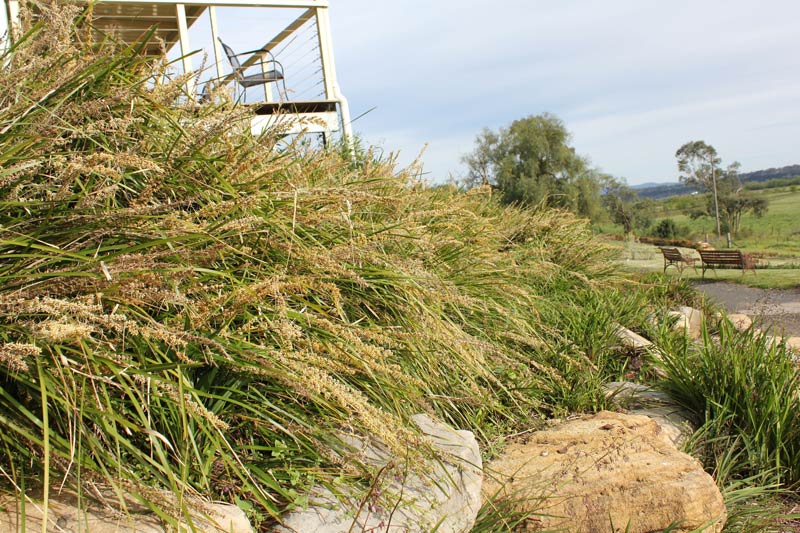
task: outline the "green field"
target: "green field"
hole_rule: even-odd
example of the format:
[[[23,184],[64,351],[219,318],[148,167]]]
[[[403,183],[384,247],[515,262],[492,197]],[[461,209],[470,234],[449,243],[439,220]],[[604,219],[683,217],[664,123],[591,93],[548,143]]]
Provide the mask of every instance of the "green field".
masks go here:
[[[762,254],[769,260],[771,266],[777,266],[786,263],[792,266],[800,266],[800,190],[796,187],[786,187],[777,189],[763,189],[752,192],[766,199],[769,204],[767,213],[761,217],[756,217],[749,213],[742,216],[741,228],[738,235],[732,236],[732,246],[750,252]],[[687,215],[691,210],[706,203],[705,195],[692,195],[675,197],[656,202],[653,212],[652,230],[662,219],[671,218],[679,228],[679,237],[699,242],[708,239],[713,246],[721,248],[727,245],[724,234],[721,240],[716,238],[714,218],[708,217],[693,219]],[[611,224],[598,224],[595,229],[600,233],[615,234],[622,233],[622,226]]]
[[[768,211],[763,217],[756,217],[749,213],[743,216],[739,234],[733,237],[733,246],[751,251],[758,251],[772,253],[782,256],[800,257],[800,191],[795,187],[790,188],[757,190],[752,192],[766,199],[769,203]],[[700,204],[706,201],[702,195],[686,197],[678,197],[666,200],[660,204],[656,215],[658,219],[671,218],[680,226],[687,226],[690,237],[696,240],[704,239],[706,232],[712,240],[715,228],[714,219],[707,217],[693,220],[685,214],[688,201]]]

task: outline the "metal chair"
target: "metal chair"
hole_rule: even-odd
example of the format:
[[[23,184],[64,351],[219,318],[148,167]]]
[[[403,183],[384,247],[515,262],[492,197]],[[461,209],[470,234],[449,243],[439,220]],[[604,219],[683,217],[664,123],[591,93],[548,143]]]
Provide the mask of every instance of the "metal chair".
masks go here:
[[[286,95],[286,90],[283,67],[275,58],[271,52],[261,49],[253,50],[236,54],[231,47],[227,45],[218,36],[218,39],[231,65],[234,77],[243,90],[242,101],[246,101],[246,92],[247,88],[256,86],[265,85],[275,82],[280,82],[283,86],[283,95]],[[241,56],[255,54],[266,54],[268,58],[266,62],[261,58],[262,67],[260,72],[247,75],[238,58]],[[265,70],[263,63],[267,64],[271,70]]]

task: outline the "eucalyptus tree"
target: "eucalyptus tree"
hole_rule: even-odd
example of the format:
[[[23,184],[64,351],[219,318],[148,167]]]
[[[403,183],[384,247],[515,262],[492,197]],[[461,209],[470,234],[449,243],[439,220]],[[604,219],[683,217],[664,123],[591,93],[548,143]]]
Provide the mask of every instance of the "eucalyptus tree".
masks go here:
[[[712,200],[707,208],[707,213],[715,218],[718,237],[721,237],[723,218],[727,229],[736,235],[740,227],[742,215],[749,211],[759,218],[768,210],[768,202],[764,199],[748,193],[743,189],[739,176],[740,163],[734,162],[722,170],[721,161],[714,147],[702,141],[691,141],[680,147],[676,153],[681,182],[709,191],[713,192]],[[692,216],[705,216],[706,212],[702,211]]]
[[[717,189],[717,175],[718,167],[721,161],[714,147],[701,140],[687,142],[678,149],[675,155],[677,159],[678,169],[681,174],[678,179],[684,183],[702,188],[707,191],[713,191],[714,213],[718,237],[721,237],[721,230]]]

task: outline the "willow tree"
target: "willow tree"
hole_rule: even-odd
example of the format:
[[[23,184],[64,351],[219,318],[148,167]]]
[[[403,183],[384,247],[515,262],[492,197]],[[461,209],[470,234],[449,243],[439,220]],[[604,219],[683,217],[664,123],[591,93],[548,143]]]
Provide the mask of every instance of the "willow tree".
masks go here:
[[[605,177],[589,166],[587,159],[577,154],[575,149],[570,145],[571,137],[563,122],[554,115],[546,113],[515,120],[508,126],[495,131],[485,129],[477,135],[473,151],[461,158],[467,166],[466,186],[491,185],[501,192],[503,201],[507,203],[534,205],[543,204],[547,206],[568,209],[582,216],[592,217],[600,212],[600,193]]]

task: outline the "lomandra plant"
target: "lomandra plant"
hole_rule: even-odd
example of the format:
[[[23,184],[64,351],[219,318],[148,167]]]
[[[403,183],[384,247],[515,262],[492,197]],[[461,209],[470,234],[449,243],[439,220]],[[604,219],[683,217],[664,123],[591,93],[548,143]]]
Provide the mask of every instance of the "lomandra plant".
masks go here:
[[[93,496],[132,494],[166,521],[185,515],[196,494],[237,503],[255,516],[276,517],[287,508],[304,503],[304,494],[313,483],[370,485],[372,473],[355,455],[342,465],[344,432],[379,437],[399,457],[429,453],[409,426],[408,416],[426,410],[486,441],[507,428],[529,425],[537,416],[593,406],[564,404],[564,387],[602,381],[606,358],[591,359],[604,348],[566,339],[548,317],[558,315],[552,305],[574,306],[614,281],[610,250],[594,242],[584,222],[565,213],[501,207],[488,191],[467,194],[448,188],[429,188],[415,179],[415,169],[400,171],[367,153],[355,161],[334,151],[318,151],[285,144],[277,135],[251,138],[245,111],[231,106],[225,100],[200,108],[183,92],[181,81],[153,85],[153,68],[135,48],[80,44],[85,32],[77,13],[41,3],[38,23],[2,58],[8,68],[0,70],[0,471],[7,491],[38,485],[47,494],[51,486],[70,486]],[[555,301],[540,313],[541,301]]]
[[[706,464],[714,465],[721,457],[725,457],[725,477],[732,480],[749,478],[766,477],[788,488],[800,480],[800,379],[792,354],[785,345],[753,328],[740,332],[727,320],[722,320],[714,338],[705,329],[700,345],[680,340],[664,351],[664,367],[668,375],[662,385],[677,400],[695,414],[697,424],[703,427],[698,449],[705,454]]]

